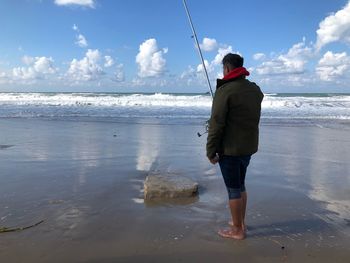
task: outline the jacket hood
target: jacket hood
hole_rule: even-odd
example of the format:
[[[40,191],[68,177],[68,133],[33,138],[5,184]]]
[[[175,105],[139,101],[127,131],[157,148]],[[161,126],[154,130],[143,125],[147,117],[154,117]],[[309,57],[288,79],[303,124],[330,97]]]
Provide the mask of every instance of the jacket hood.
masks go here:
[[[224,76],[223,80],[227,80],[237,78],[241,76],[249,76],[250,74],[246,69],[245,67],[239,67],[237,68],[236,68],[232,70],[225,76]]]
[[[250,74],[246,69],[245,67],[239,67],[232,70],[222,79],[217,79],[217,89],[221,86],[229,82],[236,80],[236,79],[245,78],[245,76],[249,76]]]

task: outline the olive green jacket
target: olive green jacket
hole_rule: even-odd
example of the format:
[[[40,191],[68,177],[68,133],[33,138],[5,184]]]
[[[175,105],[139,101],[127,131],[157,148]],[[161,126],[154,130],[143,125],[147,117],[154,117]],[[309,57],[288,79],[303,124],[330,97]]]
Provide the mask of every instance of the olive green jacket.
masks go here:
[[[211,117],[209,121],[209,128],[206,149],[208,159],[214,158],[216,154],[233,156],[250,155],[256,153],[258,149],[259,131],[259,125],[261,109],[261,103],[264,96],[259,87],[254,83],[242,77],[240,78],[225,80],[218,79],[217,88],[213,102]]]

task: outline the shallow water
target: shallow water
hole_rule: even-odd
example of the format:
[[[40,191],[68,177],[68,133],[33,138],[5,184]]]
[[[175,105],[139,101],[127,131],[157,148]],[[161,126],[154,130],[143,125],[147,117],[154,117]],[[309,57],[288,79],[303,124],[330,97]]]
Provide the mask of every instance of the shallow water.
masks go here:
[[[142,260],[147,262],[178,261],[189,262],[194,260],[205,262],[234,258],[239,261],[258,262],[290,261],[325,262],[333,261],[344,262],[349,258],[349,198],[350,166],[348,162],[350,142],[347,130],[306,126],[262,125],[260,152],[254,156],[248,170],[247,185],[249,193],[248,216],[248,238],[242,242],[222,239],[215,232],[221,227],[226,227],[229,217],[226,192],[218,167],[210,165],[205,158],[205,137],[197,138],[196,133],[202,126],[193,124],[181,125],[164,123],[42,120],[34,119],[0,119],[1,144],[14,146],[0,151],[0,194],[0,226],[21,226],[31,224],[43,219],[45,223],[22,232],[2,234],[0,240],[0,262],[132,262]],[[142,202],[142,183],[149,171],[154,169],[183,174],[198,182],[200,186],[198,198],[181,202]]]

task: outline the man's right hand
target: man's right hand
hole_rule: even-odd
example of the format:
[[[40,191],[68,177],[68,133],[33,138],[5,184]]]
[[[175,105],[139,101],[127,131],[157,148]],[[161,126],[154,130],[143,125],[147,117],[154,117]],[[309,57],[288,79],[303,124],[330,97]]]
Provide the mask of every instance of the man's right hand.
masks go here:
[[[214,165],[219,161],[219,157],[217,156],[213,157],[215,158],[209,159],[210,163],[212,163]]]

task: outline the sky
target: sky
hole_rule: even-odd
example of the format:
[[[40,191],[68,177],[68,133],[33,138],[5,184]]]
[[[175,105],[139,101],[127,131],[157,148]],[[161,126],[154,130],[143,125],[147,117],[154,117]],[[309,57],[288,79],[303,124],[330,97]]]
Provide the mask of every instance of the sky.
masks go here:
[[[208,89],[205,77],[182,1],[181,0],[0,0],[0,92],[143,92],[206,93]],[[213,88],[217,78],[222,78],[222,57],[228,53],[238,53],[244,57],[244,66],[252,73],[248,78],[258,84],[265,93],[320,92],[350,92],[350,0],[247,0],[243,1],[229,0],[187,0]]]

